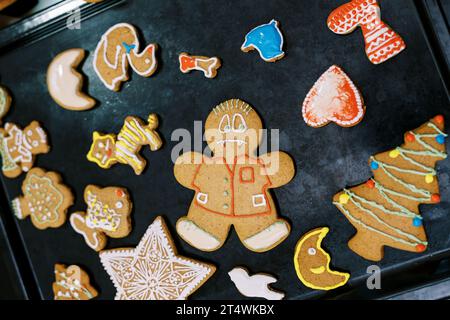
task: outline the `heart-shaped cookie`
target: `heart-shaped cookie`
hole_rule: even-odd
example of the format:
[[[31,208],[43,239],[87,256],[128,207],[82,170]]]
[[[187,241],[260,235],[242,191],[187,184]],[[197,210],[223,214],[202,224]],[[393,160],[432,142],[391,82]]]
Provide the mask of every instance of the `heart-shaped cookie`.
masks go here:
[[[365,108],[363,99],[359,91],[345,72],[337,66],[333,65],[324,73],[314,85],[306,97],[303,103],[302,113],[305,121],[308,125],[315,128],[324,126],[331,122],[333,122],[343,127],[350,127],[354,126],[360,122],[364,116],[365,112]]]

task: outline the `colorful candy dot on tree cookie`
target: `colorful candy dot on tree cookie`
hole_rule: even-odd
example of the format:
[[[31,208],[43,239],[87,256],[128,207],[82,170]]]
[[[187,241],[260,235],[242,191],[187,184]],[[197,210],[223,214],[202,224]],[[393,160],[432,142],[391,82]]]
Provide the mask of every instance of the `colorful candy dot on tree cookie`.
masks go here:
[[[385,23],[381,19],[380,8],[377,0],[352,0],[336,9],[329,15],[327,23],[330,30],[337,34],[348,34],[354,31],[357,27],[361,28],[364,38],[366,46],[365,47],[366,53],[370,61],[374,64],[378,64],[382,63],[398,54],[406,48],[406,46],[402,38]]]
[[[211,265],[178,255],[175,247],[162,217],[157,217],[149,227],[136,248],[125,248],[102,251],[100,255],[101,262],[111,278],[117,290],[115,300],[185,300],[208,280],[214,273],[216,268]]]
[[[55,281],[53,284],[54,300],[89,300],[95,298],[98,294],[96,290],[91,286],[88,274],[78,266],[74,265],[67,267],[61,264],[55,264]]]
[[[303,103],[302,110],[303,120],[310,126],[316,128],[321,127],[333,122],[343,127],[351,127],[356,125],[363,119],[365,112],[365,105],[361,94],[349,77],[342,69],[334,65],[327,70],[317,81],[307,95]]]
[[[217,75],[217,71],[221,66],[221,60],[217,57],[211,57],[211,58],[203,56],[192,56],[187,53],[183,52],[179,56],[180,71],[184,73],[188,73],[194,70],[202,71],[206,78],[215,78]]]
[[[283,50],[283,45],[284,41],[283,36],[279,28],[279,23],[275,20],[271,20],[269,23],[261,25],[253,29],[245,36],[245,40],[240,49],[244,52],[248,52],[253,50],[257,50],[260,56],[264,61],[269,62],[274,62],[283,58],[285,54]]]
[[[408,134],[414,136],[414,140],[405,139],[405,143],[393,150],[399,154],[392,158],[392,150],[372,156],[370,162],[374,175],[374,188],[367,188],[367,183],[344,190],[334,196],[333,203],[357,230],[356,234],[348,243],[349,247],[359,255],[368,260],[379,261],[384,257],[384,246],[387,246],[411,252],[422,252],[426,249],[428,244],[419,209],[419,204],[437,204],[441,201],[435,167],[437,162],[447,158],[446,147],[436,141],[436,137],[441,136],[448,137],[444,132],[444,122],[440,117],[436,117]],[[349,200],[346,204],[340,200],[343,195],[349,196]]]
[[[329,230],[327,227],[312,230],[301,237],[297,244],[295,249],[294,262],[296,273],[302,283],[307,287],[318,290],[331,290],[342,286],[346,284],[350,277],[350,274],[331,270],[330,267],[331,257],[321,246],[324,237],[328,234]]]

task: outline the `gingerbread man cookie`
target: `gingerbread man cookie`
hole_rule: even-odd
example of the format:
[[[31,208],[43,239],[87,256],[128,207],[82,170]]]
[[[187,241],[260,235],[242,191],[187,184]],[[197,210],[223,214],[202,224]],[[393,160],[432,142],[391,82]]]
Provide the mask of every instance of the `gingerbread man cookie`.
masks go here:
[[[269,189],[277,188],[286,184],[292,179],[295,173],[294,163],[290,156],[283,152],[274,152],[258,157],[254,155],[262,138],[262,123],[257,113],[246,103],[238,99],[232,99],[222,103],[211,112],[206,121],[205,128],[205,136],[209,147],[214,155],[209,157],[193,152],[185,153],[177,159],[174,169],[175,177],[180,184],[196,192],[187,216],[177,220],[177,232],[186,242],[203,251],[213,251],[219,249],[224,243],[232,225],[245,246],[252,251],[261,252],[267,251],[281,243],[289,234],[291,228],[285,220],[278,218],[276,208]]]
[[[35,155],[48,153],[50,149],[48,142],[47,136],[44,130],[37,121],[33,121],[23,130],[16,125],[11,123],[6,123],[4,128],[0,128],[0,151],[3,161],[2,171],[5,176],[9,178],[13,178],[17,177],[23,172],[27,172],[34,166]]]
[[[128,69],[129,65],[139,75],[143,77],[149,77],[157,70],[157,60],[155,55],[157,48],[157,44],[150,44],[139,54],[140,45],[136,29],[132,25],[125,23],[119,23],[110,28],[102,37],[95,51],[93,63],[94,69],[101,80],[108,89],[119,92],[122,82],[129,80]]]
[[[188,73],[193,70],[202,71],[207,78],[215,78],[217,74],[217,70],[221,67],[221,62],[219,58],[215,57],[210,57],[212,58],[201,56],[192,56],[184,52],[179,55],[180,71],[184,73]]]
[[[107,237],[118,238],[126,237],[131,231],[131,222],[130,215],[132,208],[132,203],[128,191],[124,188],[114,187],[100,188],[94,185],[90,185],[85,188],[84,195],[84,199],[88,207],[86,212],[79,212],[73,213],[70,217],[71,224],[75,231],[83,236],[88,246],[97,251],[102,250],[106,245]]]
[[[9,110],[11,105],[12,99],[7,89],[1,86],[0,87],[0,125],[2,122],[3,117],[7,114]]]
[[[354,31],[357,27],[361,27],[365,42],[365,47],[366,53],[370,61],[374,64],[380,64],[402,52],[406,48],[405,41],[385,23],[381,19],[380,7],[377,0],[353,0],[335,9],[328,18],[328,26],[335,34],[348,34]]]
[[[33,224],[36,228],[43,230],[49,228],[57,228],[65,223],[67,210],[74,203],[74,197],[70,189],[62,183],[61,176],[54,172],[47,172],[40,168],[33,168],[27,174],[22,186],[23,195],[13,200],[12,203],[13,210],[16,217],[22,220],[30,216]]]
[[[78,266],[74,265],[67,267],[62,264],[55,264],[54,274],[55,272],[55,281],[52,286],[54,294],[54,300],[90,300],[94,298],[98,295],[97,291],[91,286],[88,274]]]
[[[87,157],[88,160],[95,163],[103,169],[108,169],[113,165],[117,163],[125,164],[132,167],[136,175],[140,175],[146,167],[146,160],[139,155],[139,153],[143,146],[148,145],[152,151],[156,151],[160,149],[162,145],[162,141],[156,129],[158,128],[159,122],[156,114],[150,114],[148,118],[148,124],[144,124],[142,120],[136,117],[132,116],[127,117],[121,130],[117,137],[113,134],[108,134],[104,135],[97,132],[93,132],[93,142]]]

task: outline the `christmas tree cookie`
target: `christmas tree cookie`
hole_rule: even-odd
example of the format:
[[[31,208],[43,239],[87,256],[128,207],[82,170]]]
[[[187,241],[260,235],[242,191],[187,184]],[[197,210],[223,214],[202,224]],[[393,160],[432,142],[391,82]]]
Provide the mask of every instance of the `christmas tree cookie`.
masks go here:
[[[421,253],[426,250],[428,243],[419,209],[419,204],[436,204],[440,202],[439,187],[435,167],[436,163],[447,157],[445,145],[444,120],[443,116],[439,115],[415,130],[406,133],[404,137],[404,144],[389,151],[372,156],[368,162],[375,176],[362,185],[343,190],[334,196],[333,202],[358,231],[356,235],[349,241],[349,247],[359,255],[368,260],[377,261],[381,260],[384,254],[383,247],[388,246],[402,250]]]

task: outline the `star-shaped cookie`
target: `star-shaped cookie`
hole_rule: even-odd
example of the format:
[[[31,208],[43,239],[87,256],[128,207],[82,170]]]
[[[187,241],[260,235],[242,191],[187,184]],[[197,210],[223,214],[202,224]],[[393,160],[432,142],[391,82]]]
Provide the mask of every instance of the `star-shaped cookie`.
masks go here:
[[[216,269],[214,266],[177,255],[175,247],[162,217],[157,217],[149,227],[136,248],[128,248],[100,251],[100,258],[103,265],[117,289],[115,300],[184,300],[210,278]]]

